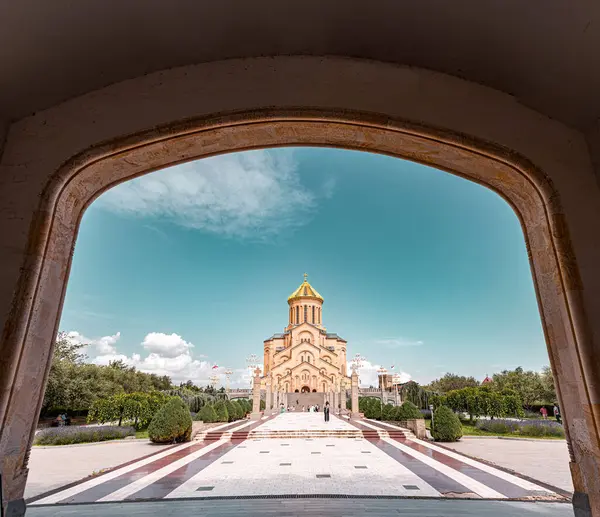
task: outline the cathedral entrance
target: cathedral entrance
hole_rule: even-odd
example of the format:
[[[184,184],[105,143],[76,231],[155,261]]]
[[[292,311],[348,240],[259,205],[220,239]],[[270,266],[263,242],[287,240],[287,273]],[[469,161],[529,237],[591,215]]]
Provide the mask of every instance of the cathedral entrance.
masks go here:
[[[311,391],[309,387],[307,386],[303,386],[301,389],[301,393],[310,393]]]

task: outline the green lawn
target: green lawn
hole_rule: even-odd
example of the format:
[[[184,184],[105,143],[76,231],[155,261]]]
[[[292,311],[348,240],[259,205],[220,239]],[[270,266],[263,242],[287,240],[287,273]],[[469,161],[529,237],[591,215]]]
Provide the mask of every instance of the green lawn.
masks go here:
[[[147,429],[142,430],[136,431],[135,436],[136,439],[143,439],[143,438],[147,439],[149,438]]]
[[[541,439],[554,440],[564,440],[564,438],[551,436],[542,436],[538,437],[526,436],[516,433],[497,434],[479,429],[473,424],[463,421],[462,424],[463,432],[463,436],[499,436],[504,437],[527,438]],[[426,428],[431,431],[431,419],[425,419]]]

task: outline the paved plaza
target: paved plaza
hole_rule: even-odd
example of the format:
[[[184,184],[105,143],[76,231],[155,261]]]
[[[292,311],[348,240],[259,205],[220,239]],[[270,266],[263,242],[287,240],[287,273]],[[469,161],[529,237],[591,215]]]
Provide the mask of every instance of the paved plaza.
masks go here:
[[[258,421],[225,425],[198,440],[161,449],[152,455],[123,465],[105,473],[29,499],[28,506],[50,508],[61,512],[74,503],[116,503],[126,501],[184,500],[195,499],[201,501],[212,498],[247,497],[325,496],[452,499],[457,498],[478,500],[485,499],[537,501],[536,508],[551,509],[539,501],[566,503],[568,499],[548,485],[533,482],[424,441],[388,432],[392,428],[376,422],[361,420],[346,420],[332,416],[330,423],[323,422],[323,413],[286,413]],[[308,434],[311,438],[280,438],[281,433],[299,430]],[[72,448],[71,453],[75,455],[86,449]],[[64,515],[59,513],[38,515]]]
[[[487,438],[464,437],[458,442],[445,444],[445,446],[467,455],[482,459],[558,487],[569,492],[573,492],[573,482],[569,467],[569,456],[566,441],[562,440],[522,440]]]

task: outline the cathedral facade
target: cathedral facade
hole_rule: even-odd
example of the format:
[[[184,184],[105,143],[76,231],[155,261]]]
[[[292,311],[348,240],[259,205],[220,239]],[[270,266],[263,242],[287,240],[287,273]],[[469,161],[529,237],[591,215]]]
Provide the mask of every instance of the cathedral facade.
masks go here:
[[[272,388],[287,392],[296,392],[300,393],[315,392],[326,393],[339,390],[346,383],[347,375],[346,348],[348,342],[334,333],[328,332],[323,323],[323,298],[309,283],[305,273],[303,283],[288,297],[289,315],[288,324],[281,333],[275,334],[264,341],[264,360],[263,379],[270,376]]]

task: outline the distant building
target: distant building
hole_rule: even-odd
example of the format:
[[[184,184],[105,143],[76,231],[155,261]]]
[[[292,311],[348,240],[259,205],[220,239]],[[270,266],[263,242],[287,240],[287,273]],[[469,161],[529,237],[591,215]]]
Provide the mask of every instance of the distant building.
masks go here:
[[[316,392],[323,393],[339,390],[340,381],[347,379],[346,347],[347,342],[335,333],[328,332],[322,323],[322,313],[323,297],[308,283],[306,273],[303,282],[288,298],[289,312],[289,322],[282,333],[275,334],[264,341],[264,376],[271,374],[272,387],[279,386],[286,392]]]
[[[482,384],[488,384],[493,382],[493,379],[489,378],[486,374],[486,376],[482,382]]]

